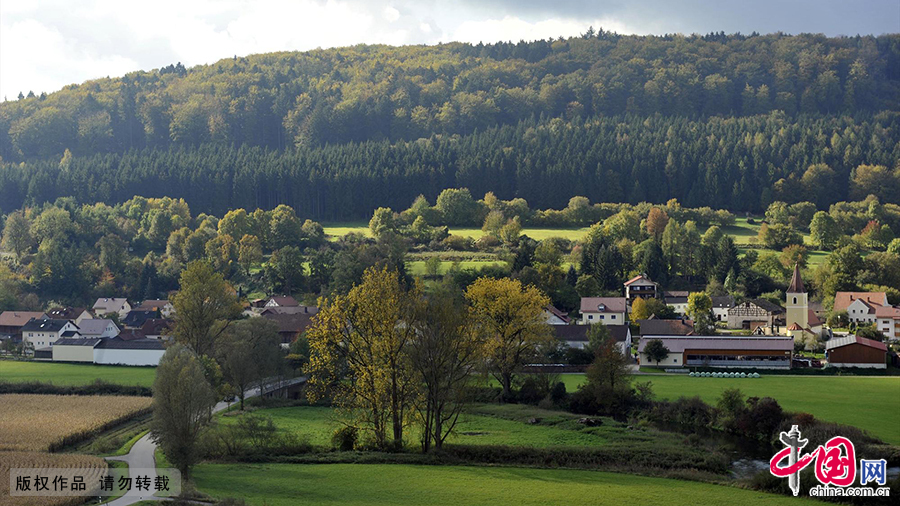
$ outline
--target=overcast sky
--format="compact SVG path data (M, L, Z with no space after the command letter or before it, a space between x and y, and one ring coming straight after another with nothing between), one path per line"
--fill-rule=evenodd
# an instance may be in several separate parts
M0 0L0 96L13 100L20 91L49 92L96 77L119 76L134 70L149 70L180 61L188 66L213 62L225 57L282 50L303 50L366 43L383 43L395 45L464 41L528 40L580 34L590 25L627 34L735 32L810 32L841 35L900 33L900 0L519 0L481 1L379 0Z

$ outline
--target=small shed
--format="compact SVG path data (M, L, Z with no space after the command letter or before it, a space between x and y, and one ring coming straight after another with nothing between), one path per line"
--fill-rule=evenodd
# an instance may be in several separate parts
M854 367L865 368L886 369L887 359L887 346L881 342L857 336L849 336L829 340L826 344L826 358L830 367Z

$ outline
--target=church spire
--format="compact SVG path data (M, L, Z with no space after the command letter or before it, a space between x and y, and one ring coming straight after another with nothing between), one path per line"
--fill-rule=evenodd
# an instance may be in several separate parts
M795 263L795 265L792 276L791 281L786 293L806 293L805 287L800 274L799 263Z

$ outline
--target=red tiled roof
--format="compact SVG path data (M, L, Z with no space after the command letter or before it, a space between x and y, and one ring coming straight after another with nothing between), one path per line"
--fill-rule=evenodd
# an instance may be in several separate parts
M556 316L566 323L569 323L570 320L567 314L557 308L551 304L545 307L545 309L552 314Z
M0 326L20 327L33 318L36 319L44 319L48 317L43 312L21 311L5 311L0 314Z
M876 308L875 314L877 318L885 318L900 319L900 307L886 306Z
M624 286L628 286L641 279L643 279L649 282L653 283L651 280L642 275L638 275L624 283Z
M841 311L845 311L854 300L861 299L865 302L872 302L878 305L883 306L887 305L887 298L885 292L836 292L833 308L834 312Z

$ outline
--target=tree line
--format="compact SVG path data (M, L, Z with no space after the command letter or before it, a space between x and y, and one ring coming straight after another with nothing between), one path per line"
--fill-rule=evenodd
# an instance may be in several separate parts
M71 196L77 203L120 203L134 195L183 199L196 211L221 216L231 209L272 209L284 203L305 218L327 221L368 218L377 207L402 209L420 194L433 202L444 189L466 187L476 196L491 192L504 199L522 198L530 209L562 209L575 194L599 203L665 202L674 197L687 207L762 212L775 200L792 204L806 199L822 210L839 201L862 200L871 193L885 203L900 203L900 116L896 112L853 116L800 116L792 118L776 111L763 117L693 119L678 117L632 115L583 119L531 119L458 137L439 135L408 142L372 141L281 150L226 144L206 144L193 148L142 149L113 154L78 155L68 152L59 158L0 163L0 204L6 212Z

